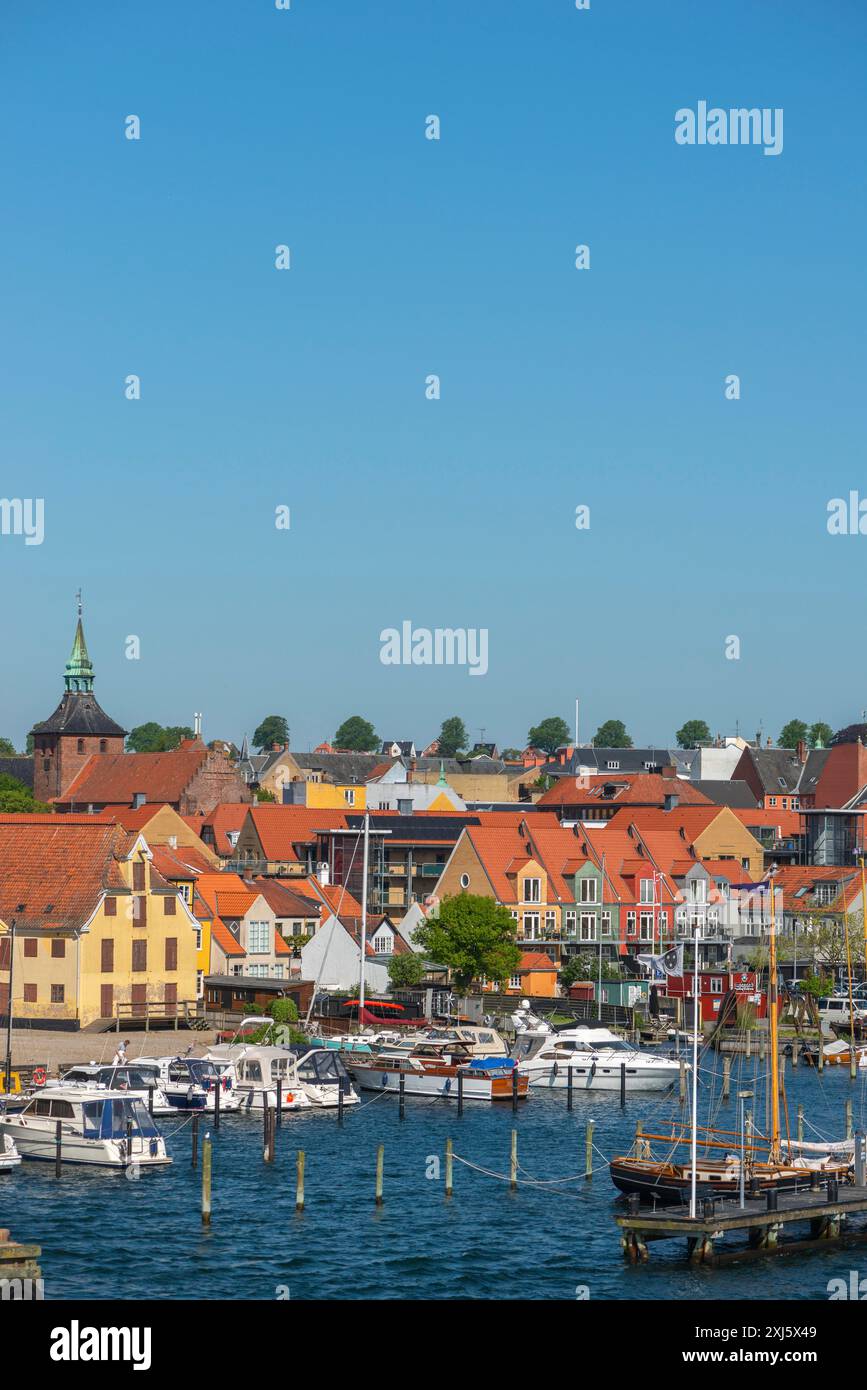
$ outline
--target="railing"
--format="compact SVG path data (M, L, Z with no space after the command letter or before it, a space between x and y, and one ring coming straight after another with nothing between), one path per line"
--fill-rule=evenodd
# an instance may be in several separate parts
M123 1002L116 1003L114 1007L115 1030L120 1032L122 1021L129 1025L144 1022L145 1031L149 1031L150 1025L160 1023L170 1023L177 1028L182 1022L188 1025L203 1018L204 1014L204 1004L202 999L194 1000Z

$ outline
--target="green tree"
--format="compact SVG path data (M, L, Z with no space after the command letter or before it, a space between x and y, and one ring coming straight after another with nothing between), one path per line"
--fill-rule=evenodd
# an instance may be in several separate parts
M253 746L260 751L270 750L274 744L287 745L289 741L289 730L287 721L283 716L271 715L264 718L254 732L252 739Z
M15 756L17 751L12 743L8 738L0 737L0 756Z
M267 1011L276 1023L296 1023L299 1019L299 1014L297 1006L294 1000L290 998L280 998L273 1001Z
M443 721L438 737L439 747L439 755L445 758L454 758L467 747L468 740L467 733L463 720L457 716L452 716Z
M793 719L786 723L779 735L778 744L780 748L795 748L800 741L807 741L808 726L803 720Z
M575 982L593 979L592 964L582 952L569 957L559 973L559 980L562 987L567 990Z
M684 725L677 731L675 736L679 747L686 749L695 748L710 741L711 737L709 727L704 720L696 719L686 720Z
M353 715L343 722L334 735L334 747L341 749L362 752L369 752L374 750L378 744L379 740L372 724L359 715Z
M25 743L25 754L32 755L34 751L34 736L32 732L28 732Z
M182 740L194 738L194 730L188 726L162 726L152 721L136 727L128 734L126 742L127 750L138 753L170 751L178 747Z
M388 972L391 988L413 988L420 984L426 973L426 969L423 958L414 952L391 956L388 965Z
M276 803L276 795L271 791L264 788L259 788L255 793L257 803Z
M633 742L622 720L611 719L604 722L598 729L592 741L595 747L629 748L633 747Z
M0 811L4 814L49 813L53 810L51 806L35 800L31 789L17 779L7 774L0 774Z
M817 721L810 725L808 732L807 740L810 747L814 748L819 746L828 747L828 746L833 735L833 731L830 725L822 721Z
M416 929L414 939L429 958L451 969L458 989L466 990L474 980L483 976L502 985L514 971L521 960L521 951L515 942L516 924L509 911L488 897L468 893L443 899L437 915Z
M538 726L531 727L528 732L528 744L548 753L552 753L559 747L570 742L570 729L565 720L559 717L549 717L542 720Z
M510 747L501 751L501 757L503 761L520 761L522 757L522 750Z

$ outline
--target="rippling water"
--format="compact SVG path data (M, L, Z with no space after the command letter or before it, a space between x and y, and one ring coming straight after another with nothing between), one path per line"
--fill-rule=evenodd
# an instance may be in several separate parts
M16 1239L41 1244L46 1298L324 1299L329 1298L575 1298L577 1285L588 1285L591 1299L827 1298L827 1280L859 1266L858 1249L768 1260L722 1269L692 1270L684 1263L684 1241L653 1244L648 1264L634 1269L623 1262L613 1216L619 1205L602 1159L629 1146L638 1120L647 1125L671 1113L671 1103L654 1096L631 1098L622 1112L617 1095L576 1094L573 1112L567 1112L565 1092L533 1094L514 1117L510 1105L467 1104L459 1121L454 1103L407 1100L404 1122L392 1096L347 1111L342 1129L333 1111L286 1116L277 1136L277 1161L263 1163L261 1125L253 1117L224 1117L214 1141L213 1225L206 1233L200 1221L200 1171L191 1170L191 1125L177 1119L163 1122L174 1164L130 1180L121 1174L67 1167L58 1181L51 1164L25 1163L11 1175L0 1175L1 1220ZM852 1098L855 1127L865 1123L865 1078L852 1083L841 1067L818 1074L801 1067L788 1073L788 1102L793 1132L798 1100L823 1137L842 1137L845 1101ZM507 1182L455 1163L455 1197L444 1200L441 1162L447 1136L453 1137L455 1153L498 1174L508 1174L511 1129L517 1128L521 1174L548 1181L583 1173L587 1119L595 1121L595 1177L510 1192ZM306 1150L306 1210L294 1213L296 1149ZM378 1211L373 1203L377 1144L385 1144L385 1204ZM737 1129L736 1106L733 1100L715 1117L721 1128ZM756 1065L734 1063L732 1095ZM718 1095L719 1080L707 1078L704 1102Z

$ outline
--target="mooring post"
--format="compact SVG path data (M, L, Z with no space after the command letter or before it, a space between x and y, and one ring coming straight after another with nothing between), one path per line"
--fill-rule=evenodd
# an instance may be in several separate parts
M864 1186L865 1165L864 1146L864 1132L860 1129L855 1133L854 1140L855 1144L854 1155L854 1162L855 1184L860 1187Z
M570 1063L567 1067L567 1111L573 1111L573 1069Z
M748 1060L751 1056L751 1032L749 1028L747 1028L746 1033L746 1050L745 1054Z
M824 1066L824 1041L822 1033L820 1028L818 1043L818 1055L817 1059L818 1071L822 1073Z
M798 1041L796 1038L792 1045L792 1064L793 1068L797 1067L799 1063L799 1048Z
M194 1112L192 1119L192 1138L191 1167L195 1170L197 1166L198 1156L199 1125L200 1117L199 1112Z
M518 1182L517 1174L518 1170L517 1151L517 1130L513 1129L511 1133L510 1164L510 1188L513 1192L517 1190Z
M154 1095L154 1088L152 1085L148 1087L148 1111L151 1117L153 1117Z
M804 1134L804 1108L802 1102L797 1105L797 1135L799 1144L803 1144Z
M384 1145L380 1144L377 1149L376 1166L376 1180L375 1203L378 1207L383 1205L383 1175L384 1153Z
M276 1099L275 1122L276 1127L282 1127L282 1079L278 1079L276 1087Z
M518 1107L518 1075L517 1066L512 1067L512 1111L516 1114Z
M268 1102L268 1094L266 1090L263 1094L263 1158L266 1163L272 1161L273 1155L271 1151L271 1143L270 1139L271 1131L271 1108Z
M857 1067L858 1065L856 1053L850 1043L849 1073L851 1081L855 1081L857 1076Z
M61 1175L62 1151L62 1122L57 1120L55 1130L55 1175L58 1179Z
M453 1194L453 1146L451 1138L447 1138L446 1142L445 1163L445 1194L446 1198L451 1198Z
M133 1126L131 1121L127 1121L126 1127L125 1144L125 1166L129 1167L131 1163L132 1147L132 1130Z
M216 1075L214 1085L214 1131L218 1130L220 1121L220 1104L222 1084L222 1075Z
M588 1120L586 1130L585 1153L585 1178L588 1179L592 1178L592 1165L594 1120Z
M295 1208L296 1212L300 1212L304 1210L305 1200L305 1151L297 1150L296 1169L296 1195Z
M726 1055L723 1060L722 1100L726 1101L730 1098L730 1093L731 1056Z
M626 1104L626 1067L625 1063L620 1063L620 1102L621 1108L624 1108Z
M846 1140L850 1140L853 1135L853 1127L852 1129L853 1114L852 1101L850 1097L845 1103L846 1125L846 1131L845 1136Z
M402 1070L399 1077L399 1119L402 1120L405 1118L405 1074Z
M463 1083L464 1079L462 1071L459 1068L457 1079L457 1111L458 1117L462 1117L463 1113Z
M211 1223L212 1167L212 1144L210 1135L206 1133L202 1147L202 1182L201 1205L202 1224L209 1227Z
M686 1065L685 1060L681 1058L679 1064L679 1099L682 1105L686 1098Z
M342 1076L339 1081L338 1092L338 1100L337 1111L338 1125L342 1127L344 1118L344 1081Z

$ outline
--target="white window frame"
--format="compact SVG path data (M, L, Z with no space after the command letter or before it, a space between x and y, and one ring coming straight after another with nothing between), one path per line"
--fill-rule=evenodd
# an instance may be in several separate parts
M535 904L541 902L541 878L537 877L527 877L523 879L522 888L522 902Z

